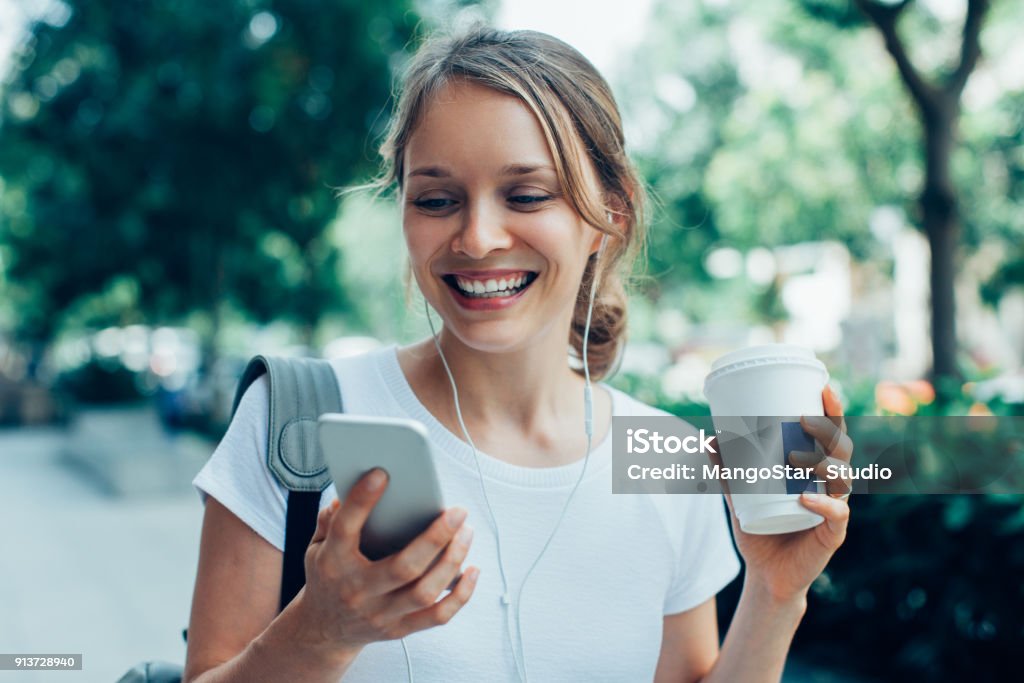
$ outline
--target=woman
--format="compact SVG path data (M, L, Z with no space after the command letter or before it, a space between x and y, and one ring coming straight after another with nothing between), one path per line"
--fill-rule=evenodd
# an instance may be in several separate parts
M397 186L412 275L442 322L440 333L408 347L384 349L334 364L348 413L412 416L429 428L445 500L458 503L401 552L373 563L357 552L360 528L386 486L386 475L375 469L339 500L333 485L323 492L319 521L306 556L306 586L280 614L276 614L284 533L284 490L266 469L267 389L264 379L249 388L223 441L195 482L206 504L198 574L190 624L187 681L294 681L491 680L759 681L779 679L792 635L804 611L807 588L845 537L847 502L828 496L803 501L827 521L808 531L781 536L746 536L716 495L612 496L610 475L611 415L665 415L600 382L593 390L593 429L581 430L590 412L581 399L589 376L606 377L624 343L625 303L621 278L643 243L643 187L625 154L619 113L606 82L580 53L549 35L477 27L457 37L432 41L420 49L407 72L391 129L382 149L386 169L377 187ZM720 651L714 597L740 570L728 533L727 513L747 567L742 598ZM849 460L850 440L827 421L806 426L838 458ZM841 416L839 403L828 389L822 397L827 415ZM582 368L570 368L567 343Z

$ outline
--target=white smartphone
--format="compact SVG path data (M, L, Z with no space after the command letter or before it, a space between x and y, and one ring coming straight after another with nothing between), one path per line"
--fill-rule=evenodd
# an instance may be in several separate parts
M441 492L426 428L420 421L400 418L361 416L338 413L324 413L318 419L318 433L326 464L333 479L339 498L343 501L351 487L366 473L378 466L389 474L388 486L371 513L362 531L360 549L370 560L377 560L401 550L432 523L444 509Z

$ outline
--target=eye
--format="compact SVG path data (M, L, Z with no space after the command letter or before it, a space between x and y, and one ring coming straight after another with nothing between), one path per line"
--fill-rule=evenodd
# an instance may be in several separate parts
M414 199L411 203L418 208L428 211L441 211L450 207L454 202L454 200L443 198Z
M526 206L541 204L552 199L552 195L516 195L509 198L509 201L515 204Z

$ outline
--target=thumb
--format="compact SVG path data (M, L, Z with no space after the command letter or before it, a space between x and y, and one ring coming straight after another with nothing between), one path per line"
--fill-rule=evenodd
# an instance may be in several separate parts
M331 520L335 512L340 507L340 501L336 499L318 513L316 529L310 541L310 545L322 542L326 537Z

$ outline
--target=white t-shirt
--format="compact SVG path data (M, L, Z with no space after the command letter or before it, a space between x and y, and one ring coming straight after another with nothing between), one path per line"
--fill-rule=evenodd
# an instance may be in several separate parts
M587 472L551 544L528 580L520 606L522 652L531 681L635 681L652 680L660 652L664 616L688 610L711 598L738 574L740 564L731 540L723 497L714 495L612 495L611 432L591 452ZM362 355L333 361L347 414L412 417L427 425L445 504L465 506L475 536L465 565L481 569L474 596L448 624L406 637L416 681L518 681L509 639L509 625L497 561L495 535L483 498L472 448L435 419L416 397L398 364L395 344ZM204 503L209 494L277 548L284 550L286 492L266 466L268 387L265 375L249 387L222 442L193 481ZM523 578L548 537L583 466L583 458L569 465L545 468L520 467L479 452L481 471L499 530L510 596L517 596ZM404 681L408 675L400 641L386 641L367 645L344 676L343 681ZM616 416L667 415L601 382L611 395ZM326 507L338 496L333 483L323 493L319 506ZM520 648L514 625L511 634Z

